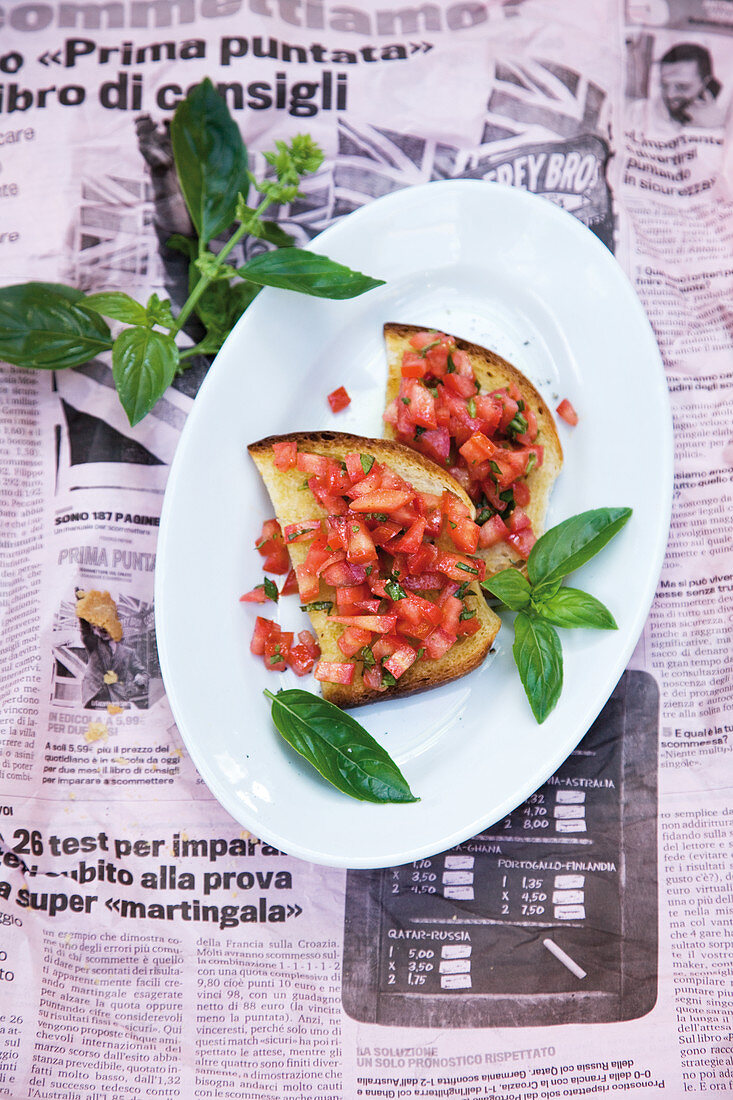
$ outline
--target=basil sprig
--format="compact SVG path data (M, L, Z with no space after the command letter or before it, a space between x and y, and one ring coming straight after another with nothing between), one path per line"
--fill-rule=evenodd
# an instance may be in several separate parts
M249 170L247 149L222 97L209 79L193 87L177 108L171 123L172 152L177 177L196 235L190 238L176 233L167 243L189 260L189 296L176 317L169 302L153 294L144 305L119 290L88 295L65 285L34 282L0 288L0 358L19 367L55 370L80 366L104 352L112 351L113 379L130 424L135 425L150 411L174 379L197 354L216 354L239 317L265 285L325 298L343 299L357 296L383 283L326 258L293 246L293 240L282 228L262 216L270 205L286 206L300 196L301 177L318 170L324 153L308 135L296 135L289 144L279 140L274 151L263 154L269 166L268 178L256 179ZM266 250L237 269L226 262L231 251L245 236L265 242ZM194 347L180 348L175 340L193 313L206 332ZM113 337L104 317L129 326ZM213 239L229 233L226 243L216 250L209 247ZM256 205L247 205L250 188L259 196Z
M534 545L527 560L527 577L516 568L508 568L481 582L482 587L496 597L509 609L515 612L513 654L524 689L537 722L543 723L557 703L563 687L563 658L561 642L556 628L590 627L600 629L617 629L612 613L595 597L577 588L562 586L563 578L587 562L606 545L624 525L632 514L631 508L602 508L587 511L565 520L545 533Z
M272 719L279 732L288 743L317 769L324 778L342 792L358 800L376 803L409 803L420 801L412 793L406 780L390 756L366 730L348 714L319 696L301 689L286 689L273 694L268 689L263 694L272 701Z

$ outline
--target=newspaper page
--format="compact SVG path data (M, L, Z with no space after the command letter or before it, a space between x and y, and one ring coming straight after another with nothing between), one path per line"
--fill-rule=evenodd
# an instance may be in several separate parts
M451 851L388 870L344 872L298 861L241 829L212 798L185 751L167 702L157 657L153 612L156 536L170 462L210 359L200 356L134 430L117 400L107 357L57 373L0 365L2 663L0 670L0 1095L22 1100L130 1100L134 1098L405 1097L552 1098L631 1093L675 1097L733 1090L733 784L733 655L733 417L733 9L727 0L438 0L422 4L312 0L1 0L0 5L0 281L60 281L89 292L116 288L137 297L156 292L180 306L187 294L186 267L167 239L192 230L174 173L167 122L188 89L208 76L220 87L255 162L276 141L306 130L324 148L325 162L280 220L300 245L352 210L392 190L445 178L487 179L545 196L574 214L614 252L634 284L657 336L669 382L676 433L675 500L668 551L655 602L633 659L599 718L567 762L522 807ZM110 592L122 631L119 643L78 616L79 602L96 589Z

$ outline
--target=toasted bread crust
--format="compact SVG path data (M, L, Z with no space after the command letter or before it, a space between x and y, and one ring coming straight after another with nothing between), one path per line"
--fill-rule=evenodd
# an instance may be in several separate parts
M393 440L375 439L328 431L304 433L295 432L265 438L249 445L248 449L265 483L281 526L327 515L322 506L310 492L302 490L303 474L297 470L280 471L274 464L273 442L296 441L302 450L341 460L347 452L369 453L408 481L419 491L436 493L445 488L453 492L474 511L468 495L453 478L428 458ZM473 636L460 639L442 658L417 660L398 680L396 685L380 693L364 684L358 665L352 686L322 682L321 687L324 698L343 708L352 708L378 700L405 696L430 689L463 676L481 664L492 646L500 625L500 618L487 606L479 585L473 581L469 589L482 628ZM325 661L344 661L337 643L344 628L330 620L326 611L310 610L309 615ZM288 548L293 566L303 562L308 552L307 543L291 543ZM333 590L322 581L318 600L333 599ZM452 548L452 544L436 541L446 549Z
M543 533L546 511L553 485L562 468L563 452L553 416L545 401L531 382L513 365L488 349L452 335L457 348L469 356L476 377L483 393L513 385L520 391L527 407L531 408L537 417L538 433L537 442L544 446L544 459L542 465L534 468L526 478L530 493L530 501L525 509L537 537ZM384 326L384 336L387 353L388 373L386 392L386 406L398 396L400 386L402 355L409 346L410 337L430 327L387 322ZM486 561L488 573L493 573L516 563L517 556L512 547L504 543L477 552ZM385 424L385 437L394 440L397 436L391 425Z

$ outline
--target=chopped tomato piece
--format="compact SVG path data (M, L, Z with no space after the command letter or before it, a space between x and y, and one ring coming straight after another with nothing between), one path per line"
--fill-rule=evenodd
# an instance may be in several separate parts
M497 514L493 514L486 522L481 525L479 532L479 548L485 549L495 545L506 539L509 533L508 529L502 518Z
M255 626L250 645L250 649L252 653L260 656L264 655L265 649L265 643L272 631L273 626L278 626L273 621L257 615Z
M368 512L383 512L390 513L396 511L411 500L415 496L412 490L381 489L375 491L362 494L352 501L350 506L352 511L361 513Z
M261 604L265 603L269 598L265 590L264 583L256 586L251 590L239 597L239 602L249 602Z
M284 545L280 545L273 548L267 555L264 560L262 567L264 571L276 574L287 574L290 568L290 559L287 550Z
M273 442L274 465L281 471L286 471L295 467L297 455L297 441Z
M557 414L570 426L576 426L578 422L578 414L570 401L566 398L559 403L556 409Z
M328 682L346 685L350 685L353 681L355 670L355 665L351 662L332 662L319 660L315 668L315 675L316 679L322 682Z
M304 676L311 672L315 663L315 658L303 644L296 644L290 648L287 662L290 668L299 676Z
M327 399L332 411L336 413L347 407L350 403L351 399L344 386L340 386L329 394Z
M280 595L285 596L298 593L298 587L297 580L294 568L291 568L288 573L281 589L280 590Z
M277 633L273 630L265 641L264 650L265 666L271 671L284 671L287 666L287 659L289 655L290 645L294 634L282 632L278 628Z
M316 533L321 531L321 524L320 520L302 522L286 525L283 531L284 539L287 544L303 541L314 537Z
M369 645L372 638L372 632L356 627L347 627L336 643L345 657L354 657L364 646Z
M375 665L374 667L363 670L362 677L365 686L372 690L382 692L387 690L387 686L383 682L382 670L380 665Z
M368 564L377 561L377 551L369 531L365 523L355 516L347 524L347 560L356 564Z
M393 675L398 680L417 659L417 651L411 646L405 643L401 643L394 651L383 663L383 667Z
M299 594L303 603L307 603L317 600L319 595L320 589L319 579L317 575L307 567L305 563L300 563L295 566L295 570Z
M459 452L463 457L469 466L484 462L493 458L498 449L482 432L476 432L459 448Z
M305 648L314 659L320 657L321 652L320 647L311 631L307 630L303 630L298 633L299 644L304 646Z
M401 368L402 377L409 378L420 378L424 376L428 369L428 365L424 356L414 353L406 352L403 357Z
M381 634L386 634L394 631L397 620L396 614L367 614L363 615L329 615L329 621L339 623L346 626L351 626Z

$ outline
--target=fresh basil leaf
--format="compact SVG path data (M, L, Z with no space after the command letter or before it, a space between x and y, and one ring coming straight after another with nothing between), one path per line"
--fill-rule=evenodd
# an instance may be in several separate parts
M562 522L545 533L533 546L527 562L528 575L531 583L546 582L560 578L574 571L593 557L624 525L632 513L631 508L601 508L583 512Z
M291 290L318 297L334 299L346 299L355 297L383 284L384 280L375 279L355 271L330 259L301 248L281 248L255 256L238 269L238 273L243 277L261 285Z
M580 627L603 629L617 629L617 625L613 616L603 603L582 590L563 586L553 596L536 602L536 612L540 617L556 626L565 628Z
M239 192L246 194L249 185L247 173L248 163L247 152L238 127L231 116L223 98L208 78L191 90L176 109L171 124L171 136L176 169L186 204L198 234L205 245L234 222Z
M316 695L300 689L279 690L275 696L268 689L264 693L272 702L272 716L275 726L287 742L319 771L324 778L342 792L359 800L377 803L404 803L417 801L397 766L388 754L357 721L339 708Z
M529 605L532 588L524 575L514 568L508 568L480 582L481 587L500 599L509 609L518 611Z
M149 412L171 383L179 363L178 349L171 336L143 327L123 329L113 344L113 378L122 404L133 427Z
M83 309L84 294L58 284L31 282L26 284L12 285L0 289L0 358L19 367L46 369L60 369L79 366L112 347L110 330L105 321L95 313Z
M561 643L555 628L549 623L520 611L515 618L513 653L520 677L537 723L543 723L556 704L562 691L563 674L563 663Z
M144 306L125 293L121 292L103 292L84 297L83 307L97 313L114 319L132 324L145 325L149 323L148 314Z

